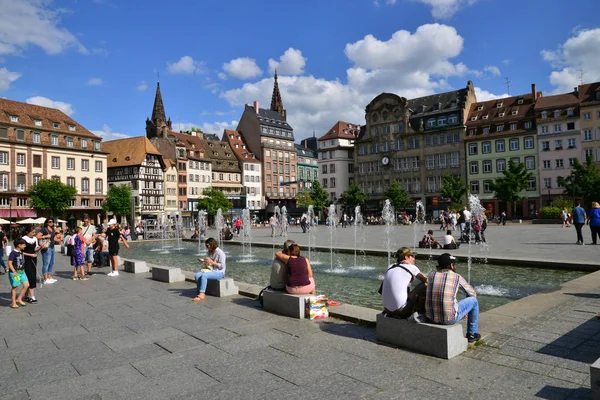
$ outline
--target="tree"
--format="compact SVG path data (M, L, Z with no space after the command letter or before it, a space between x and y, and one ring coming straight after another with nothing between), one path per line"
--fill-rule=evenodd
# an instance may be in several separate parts
M489 187L495 192L495 197L503 201L511 203L513 206L513 216L516 216L516 209L517 201L523 198L520 193L524 190L527 189L529 180L533 177L533 173L526 170L526 166L523 162L518 164L511 160L509 160L508 168L503 171L503 176L496 179Z
M297 194L297 206L300 207L307 207L314 204L309 191L302 191Z
M71 201L78 192L75 188L62 183L58 180L52 179L43 179L31 186L28 192L32 208L38 213L50 211L51 215L57 217L62 215L63 211L69 208Z
M594 162L592 157L588 157L584 165L577 159L575 159L571 172L566 178L560 177L559 176L558 181L565 189L565 194L574 197L582 197L586 204L596 201L600 198L600 172Z
M462 209L465 203L466 195L468 191L465 183L459 176L453 177L446 173L443 177L443 184L441 190L442 196L450 201L450 207L457 210Z
M131 188L127 185L112 185L109 190L106 198L102 207L106 211L112 212L115 216L131 215L131 202L132 192ZM133 221L131 221L133 226Z
M406 191L401 187L398 181L394 180L387 188L384 193L384 197L390 200L391 205L394 207L395 212L399 212L401 209L406 207L412 203L412 199L408 195Z
M347 209L354 210L356 206L363 206L366 202L368 200L368 196L362 192L361 188L352 182L347 190L342 193L339 199L339 203Z
M197 208L199 210L206 210L207 214L211 216L216 215L219 208L220 208L224 214L226 212L234 206L225 196L221 191L215 188L210 187L203 190L203 194L205 197L199 200Z
M312 185L310 192L310 197L312 201L314 209L317 212L321 211L327 207L330 204L328 192L322 188L319 181L315 181Z

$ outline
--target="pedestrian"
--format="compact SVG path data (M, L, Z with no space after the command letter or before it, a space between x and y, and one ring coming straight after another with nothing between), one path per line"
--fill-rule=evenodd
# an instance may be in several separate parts
M600 204L597 202L593 202L592 207L588 216L588 223L590 227L592 239L592 244L596 245L597 243L598 236L600 233Z
M568 212L566 207L564 207L562 213L562 217L563 223L562 227L570 227L570 225L569 221L570 215Z
M3 230L1 224L0 227L0 275L3 275L6 271L7 273L9 268L6 265L4 261L5 248L7 244L7 238L6 234Z
M37 279L37 257L38 253L42 248L39 244L36 235L36 229L33 225L28 227L25 231L26 234L22 238L26 243L23 253L25 257L24 268L29 283L29 287L27 292L27 296L23 298L26 302L33 303L37 303L37 299L35 297L35 291Z
M47 246L41 250L43 266L42 267L44 283L49 284L53 284L57 281L51 277L55 260L55 253L54 248L56 236L56 232L54 228L55 222L53 218L47 218L42 229L36 235L39 243L46 244Z
M85 238L82 233L84 228L80 227L77 227L71 241L73 245L71 260L71 263L74 269L73 280L89 280L89 277L85 275L85 267L86 247ZM78 279L78 270L81 276Z
M82 235L85 239L85 258L87 262L87 272L88 276L92 277L92 265L94 260L94 256L93 247L95 242L96 228L95 226L91 224L89 217L86 214L83 219Z
M238 217L235 222L235 230L238 237L239 237L241 228L242 228L242 219Z
M119 276L118 265L119 241L122 240L126 248L129 248L127 241L123 234L121 233L118 225L117 224L116 219L112 219L107 222L109 227L106 231L106 235L108 242L108 250L112 269L111 273L106 274L111 277Z
M8 258L9 280L11 287L11 302L12 300L11 308L15 309L26 305L22 298L29 288L29 284L27 276L24 270L24 266L25 262L23 252L27 243L22 239L16 239L14 242L14 248ZM22 287L17 298L17 289L21 284Z
M575 227L577 236L577 240L576 245L584 245L584 242L582 232L582 228L586 221L587 217L585 210L581 205L581 201L578 201L576 207L573 208L572 213L572 222Z
M269 222L271 229L271 237L274 237L275 233L276 225L276 219L275 214L274 214L270 217Z

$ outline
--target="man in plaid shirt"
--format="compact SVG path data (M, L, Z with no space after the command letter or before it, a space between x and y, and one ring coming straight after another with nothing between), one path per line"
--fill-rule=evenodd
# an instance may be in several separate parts
M475 342L481 338L478 332L478 322L479 306L476 297L476 293L471 285L460 275L456 273L456 266L457 258L447 253L445 253L439 256L438 261L437 271L431 272L428 276L428 284L427 288L425 309L427 318L434 323L447 325L451 325L460 321L468 314L467 334L467 338L470 343ZM460 288L466 293L467 297L461 301L457 301L457 293Z

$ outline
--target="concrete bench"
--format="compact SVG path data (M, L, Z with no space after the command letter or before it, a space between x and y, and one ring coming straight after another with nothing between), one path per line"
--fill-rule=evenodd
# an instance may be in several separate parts
M211 296L222 297L230 296L238 294L238 288L235 284L232 278L223 278L219 280L207 280L206 294Z
M600 398L600 357L590 367L590 386L592 393L591 399L596 399Z
M66 247L68 246L63 246L61 249L61 254L66 255L67 255L68 248Z
M145 261L135 260L124 260L124 268L126 272L137 274L142 273L148 273L150 270Z
M152 271L152 279L164 282L170 283L181 282L185 281L185 275L181 271L180 267L158 266L153 266Z
M300 319L305 318L305 299L312 295L294 295L281 291L264 290L263 295L263 308L268 311L282 315Z
M463 332L463 328L461 324L449 325L441 325L426 323L412 323L405 319L401 319L386 317L381 313L377 315L376 336L378 341L387 343L437 357L447 359L453 358L467 350L468 342Z
M62 250L63 246L61 245L55 244L54 248L55 254L60 253L62 253Z

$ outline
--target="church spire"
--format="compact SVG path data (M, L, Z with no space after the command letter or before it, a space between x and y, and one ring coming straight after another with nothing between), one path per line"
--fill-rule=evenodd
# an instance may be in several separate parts
M160 88L160 82L157 82L157 86L152 115L151 120L156 125L160 125L160 123L166 123L166 117L161 93Z
M281 97L278 85L278 79L277 72L275 69L274 80L274 85L271 103L271 110L278 112L282 116L285 121L286 119L286 111L283 107L283 103Z

